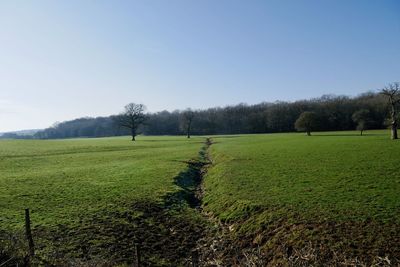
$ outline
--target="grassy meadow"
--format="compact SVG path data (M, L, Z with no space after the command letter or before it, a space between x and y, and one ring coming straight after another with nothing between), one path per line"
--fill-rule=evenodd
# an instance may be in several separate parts
M99 210L108 209L116 209L125 203L137 200L159 200L168 192L176 190L173 178L186 168L185 160L195 158L203 144L203 138L194 138L189 141L179 137L140 137L137 143L130 142L126 137L112 138L53 140L18 140L0 141L0 208L2 216L0 223L1 228L22 227L24 208L30 208L32 212L32 221L49 226L59 223L71 223L82 214L95 213Z
M33 233L38 245L38 252L49 258L53 257L48 251L59 249L61 253L73 258L85 257L88 252L80 244L87 242L98 249L92 253L103 253L109 259L123 262L125 258L120 259L122 253L133 255L131 250L136 237L130 236L130 232L138 232L137 227L150 227L153 223L163 228L163 223L151 217L162 216L160 208L165 196L181 190L176 184L174 178L187 168L187 160L198 157L198 153L204 144L204 138L193 138L189 140L181 137L139 137L136 143L131 142L128 136L111 138L55 140L5 140L0 142L0 230L8 232L21 232L23 228L25 208L30 208ZM106 247L117 241L122 244L125 237L126 248L117 248L122 251L107 251ZM98 252L105 249L106 253Z
M212 143L207 153L211 161L203 181L203 216L195 209L185 207L171 209L168 205L168 195L178 197L182 188L177 183L177 177L186 178L188 174L188 161L198 158L205 145L206 137L194 137L189 140L184 137L139 137L135 144L126 137L56 140L0 140L0 233L11 233L23 230L23 208L30 208L34 234L37 244L38 253L55 265L66 263L58 260L54 253L73 259L90 259L94 265L101 265L101 255L113 263L131 263L133 252L132 242L140 241L148 251L159 251L157 255L145 255L147 262L162 266L180 265L174 258L184 258L205 230L204 216L216 218L227 227L235 248L260 248L272 264L284 264L283 259L301 259L301 254L309 253L309 263L315 258L316 262L331 261L338 253L344 256L337 260L353 264L355 258L372 263L379 257L399 257L400 205L399 142L390 140L386 131L367 131L363 137L357 132L337 132L315 133L310 137L298 133L219 136L211 136Z
M315 133L311 136L297 133L214 137L210 152L213 163L205 179L206 196L203 200L207 210L229 225L231 230L241 240L269 250L271 254L285 256L293 254L292 248L304 247L310 241L319 245L319 253L347 252L354 257L368 257L369 253L383 257L390 250L398 257L400 252L398 248L400 224L400 174L398 170L400 159L400 143L390 140L387 131L368 131L365 136L359 136L359 132L337 132ZM285 255L289 247L290 252Z

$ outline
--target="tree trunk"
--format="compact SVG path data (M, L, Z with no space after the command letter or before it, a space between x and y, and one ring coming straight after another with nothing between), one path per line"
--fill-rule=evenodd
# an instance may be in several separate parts
M311 132L309 131L307 131L307 136L311 136Z
M132 141L135 141L135 138L136 134L135 129L131 129Z
M391 106L392 106L391 115L391 121L392 119L391 128L391 139L393 140L398 139L397 130L396 112L396 108L394 103L392 101Z
M134 250L135 254L135 258L134 267L141 267L141 260L140 249L139 245L135 245L134 247L135 251Z
M360 133L361 137L363 134L363 130L361 130Z
M187 138L190 138L190 131L191 127L190 122L187 129Z
M393 140L398 139L397 130L397 123L395 122L393 122L391 126L391 139Z

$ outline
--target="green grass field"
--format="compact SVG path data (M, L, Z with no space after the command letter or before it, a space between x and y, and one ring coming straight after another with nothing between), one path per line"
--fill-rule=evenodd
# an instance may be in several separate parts
M386 131L369 131L366 136L359 136L357 132L339 132L317 133L309 137L298 133L214 137L211 152L213 163L205 179L206 195L204 201L206 208L231 227L240 240L245 240L249 243L263 246L276 254L282 253L278 247L286 247L304 246L310 241L327 246L327 250L348 251L355 257L366 257L368 253L384 255L384 251L395 251L397 258L400 252L398 248L400 224L400 174L398 169L400 161L400 142L390 140Z
M8 140L0 142L0 230L10 232L21 232L23 228L25 208L30 208L33 231L38 247L38 253L49 259L54 257L50 252L57 248L61 253L73 258L85 257L88 252L81 245L87 242L97 248L92 254L105 255L110 261L123 262L128 259L120 256L129 254L132 259L133 242L140 237L131 236L129 232L147 231L162 232L164 229L152 229L152 225L163 228L170 223L161 221L162 216L177 220L178 216L166 216L160 208L166 195L180 190L173 179L188 167L186 161L197 157L205 138L193 138L189 140L182 137L139 137L135 144L126 137L113 138L54 140ZM108 247L114 243L125 244L117 251L109 251Z
M37 223L48 225L53 225L57 223L73 223L74 219L83 214L95 213L99 210L122 208L125 203L137 200L159 200L163 195L176 189L172 179L187 167L183 161L196 157L204 142L203 138L194 138L189 141L183 138L177 137L160 138L156 137L141 137L135 145L126 138L119 138L79 139L40 141L0 141L0 208L2 216L0 223L1 228L22 227L24 208L30 208L32 212L32 220Z
M339 132L317 133L309 137L298 133L231 136L214 136L208 152L212 162L203 181L204 189L203 207L207 214L220 220L229 230L236 248L260 247L274 264L283 263L279 259L301 256L300 248L306 247L318 257L329 261L338 251L350 259L359 258L371 263L379 256L399 257L400 227L400 177L399 168L400 142L390 140L386 131L370 131L360 137L357 132ZM197 211L188 207L172 208L166 207L166 197L183 190L176 183L177 177L185 177L189 160L197 159L206 139L202 137L187 139L183 137L140 137L134 144L126 137L110 138L57 140L0 140L0 231L8 233L23 231L23 210L29 207L39 253L50 259L53 251L72 258L81 258L87 255L103 255L116 263L128 262L133 252L132 243L140 239L148 250L160 251L161 255L147 255L146 260L156 265L178 265L171 257L185 257L187 248L193 246L204 230L205 224Z

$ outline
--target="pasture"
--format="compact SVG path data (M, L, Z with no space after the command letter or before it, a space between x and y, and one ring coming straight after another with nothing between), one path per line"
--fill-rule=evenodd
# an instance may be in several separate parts
M139 227L146 232L153 224L160 228L165 227L170 222L163 222L161 217L182 222L186 212L182 209L180 214L171 216L162 213L162 206L166 196L180 190L174 179L187 168L187 160L198 157L198 153L204 144L204 138L193 138L189 140L181 137L139 137L139 141L133 143L126 137L114 137L112 138L52 140L6 140L0 142L0 230L7 232L21 232L23 228L25 208L30 208L34 236L38 247L37 252L49 260L57 257L48 252L58 251L62 257L79 258L86 258L88 251L84 244L93 248L91 253L98 256L105 255L110 261L123 262L132 259L134 241L140 238L137 233ZM112 251L113 243L122 243L124 247L118 246ZM157 228L158 234L164 230ZM140 233L145 237L148 233Z
M261 251L272 265L294 263L300 264L306 253L308 263L348 262L378 262L386 257L392 261L399 257L400 207L400 175L398 171L400 143L389 139L386 131L369 131L362 137L356 132L336 132L314 133L309 137L299 133L219 136L211 136L212 144L205 152L206 137L139 137L135 144L126 137L87 139L43 140L5 140L0 142L0 233L5 234L23 232L23 208L30 208L38 254L50 264L62 264L83 261L100 266L105 259L113 264L132 263L133 243L142 243L146 261L154 266L184 265L183 261L197 245L197 241L208 234L211 241L218 231L211 222L215 220L222 222L221 227L228 229L220 238L230 239L230 246L222 247L215 255L227 263L237 249ZM203 212L190 207L186 202L175 205L184 195L187 186L193 186L189 161L199 161L206 151L211 162L202 181L203 195L202 202ZM244 259L243 255L235 255L236 260Z
M386 131L370 131L364 136L359 136L359 132L337 132L315 133L309 137L299 133L214 137L210 152L213 163L205 179L206 194L203 203L205 208L227 224L238 239L266 249L272 258L299 256L294 254L311 243L309 250L326 256L334 253L351 255L352 259L363 258L371 263L374 257L388 255L399 257L400 203L400 175L398 168L400 161L400 143L391 141Z

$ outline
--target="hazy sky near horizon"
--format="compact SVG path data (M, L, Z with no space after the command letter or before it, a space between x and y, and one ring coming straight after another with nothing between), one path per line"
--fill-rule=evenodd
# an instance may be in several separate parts
M400 81L400 1L396 0L349 0L322 1L306 0L236 1L232 0L178 1L173 0L113 1L24 1L2 0L0 7L0 132L16 130L48 127L55 122L86 116L101 116L119 113L125 104L132 102L145 104L150 112L188 108L204 108L245 102L251 104L267 101L304 99L329 94L355 95L370 90L376 90L390 82Z

